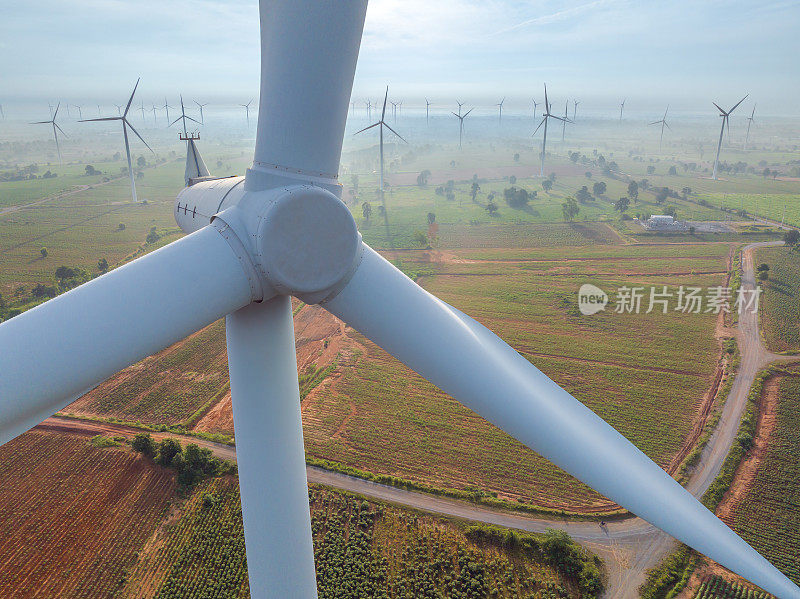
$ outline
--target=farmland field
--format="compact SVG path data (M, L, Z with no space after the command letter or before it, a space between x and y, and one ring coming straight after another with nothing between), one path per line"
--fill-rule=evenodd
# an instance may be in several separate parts
M547 563L546 542L542 537L517 537L516 543L507 543L484 532L413 512L358 499L342 493L312 487L309 491L318 586L321 598L387 598L460 596L478 599L489 595L503 597L523 597L538 592L544 597L580 597L577 577L564 575ZM149 543L119 596L130 599L153 597L160 599L207 597L249 597L239 495L235 479L218 479L198 490L185 506L180 517L165 524ZM596 567L591 557L578 550L584 558L589 573ZM499 539L514 538L502 532Z
M754 255L755 266L765 262L770 268L768 281L759 283L764 290L761 299L764 307L761 313L761 320L767 345L770 350L778 352L790 350L800 350L800 257L796 251L782 247L759 248Z
M0 595L9 599L21 599L35 596L58 597L106 598L114 595L123 585L128 569L136 563L138 553L164 517L173 499L176 486L170 471L149 464L129 451L119 448L97 449L90 444L88 437L74 437L34 430L0 447L0 475L3 481L0 493Z

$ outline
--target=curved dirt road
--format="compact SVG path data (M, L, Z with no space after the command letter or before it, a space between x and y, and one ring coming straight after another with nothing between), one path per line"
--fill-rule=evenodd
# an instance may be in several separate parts
M676 545L673 539L643 520L635 517L608 523L601 528L596 522L555 520L497 510L470 503L396 488L310 466L307 469L309 482L322 484L420 510L534 532L543 532L549 528L563 529L606 561L609 577L606 596L626 599L638 597L638 589L647 570L658 563ZM740 316L736 334L741 355L741 364L724 407L720 421L687 485L688 490L698 497L706 491L719 472L737 433L750 388L757 373L772 361L797 359L767 352L761 340L757 314L746 311ZM140 429L110 423L52 417L39 426L43 428L88 435L121 433L136 434ZM752 250L757 247L783 244L779 241L755 243L745 247L743 253L743 287L752 290L755 284ZM183 440L210 448L219 458L235 460L235 447L188 436ZM168 436L181 437L170 433L152 433L156 440Z

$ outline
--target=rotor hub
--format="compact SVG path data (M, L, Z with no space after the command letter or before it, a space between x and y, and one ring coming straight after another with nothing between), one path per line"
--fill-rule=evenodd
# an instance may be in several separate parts
M263 275L278 292L295 295L310 303L316 303L337 292L348 281L358 264L361 252L361 240L353 217L342 201L329 191L310 185L300 185L286 188L271 203L261 218L256 235L256 250L259 254L258 262Z

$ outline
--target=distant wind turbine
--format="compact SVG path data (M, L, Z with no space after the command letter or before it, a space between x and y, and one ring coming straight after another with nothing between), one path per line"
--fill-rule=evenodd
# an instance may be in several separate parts
M620 107L620 115L619 119L621 123L623 116L623 114L624 107L626 100L626 98L621 102Z
M754 105L751 114L747 119L748 121L745 144L744 145L744 150L746 150L748 145L749 139L750 128L754 120L754 114L756 106L754 103Z
M97 106L98 111L98 115L99 115L103 114L101 112L101 108L99 104Z
M459 113L452 112L453 115L459 119L459 149L462 150L463 132L463 123L465 118L471 113L473 109L471 109L462 115L460 114L461 108L464 104L459 102Z
M142 117L143 123L145 120L145 108L143 102L143 100L140 104L140 106Z
M544 177L544 165L546 153L546 139L548 119L552 118L558 120L565 120L551 113L551 106L548 99L546 88L546 83L544 86L544 94L545 98L544 102L545 110L543 118L537 127L533 134L534 136L539 129L544 124L544 130L542 147L541 160L540 176Z
M193 102L199 107L201 119L201 124L204 124L204 115L203 110L204 106L208 105L208 103L202 103L202 104L196 101Z
M532 99L533 105L534 105L533 116L534 122L536 119L536 111L539 103L534 99Z
M368 101L365 101L367 113L368 113L368 119L371 120L371 111L372 105L371 100L366 100Z
M50 114L51 120L54 116L54 113L53 108L51 103L48 103Z
M712 179L717 181L717 174L722 141L726 125L729 125L729 115L748 97L749 93L727 111L723 110L718 104L712 102L720 112L720 116L722 119L722 123L714 166L713 168Z
M62 163L62 156L60 151L60 147L58 141L58 134L59 130L66 138L67 136L56 122L57 114L60 106L60 102L53 113L50 121L44 121L34 122L30 124L51 124L53 129L54 137L60 164Z
M168 124L170 121L169 113L169 109L171 108L173 108L168 105L167 99L165 96L165 101L164 108L166 112L166 120Z
M125 108L124 112L121 116L115 117L109 117L83 120L79 122L114 121L121 121L123 131L127 161L131 185L133 202L137 202L134 173L132 167L131 153L130 153L127 129L130 128L148 149L154 154L155 153L131 124L131 123L126 119L140 79L137 79L134 89Z
M396 125L397 115L397 110L398 102L389 101L389 102L392 106L392 112L393 120Z
M426 98L425 97L426 105L426 124L430 123L429 122L429 108L431 104L431 102Z
M69 104L66 102L65 101L65 105L67 113L68 118L71 118L71 115L69 109Z
M79 113L79 119L82 119L82 107L79 105L74 105L74 107L78 109Z
M244 107L246 111L247 126L249 127L249 107L253 100L252 99L246 104L241 104L240 106Z
M117 107L118 111L118 116L121 116L122 113L121 112L122 105L114 105Z
M576 119L577 106L581 103L580 101L576 100L574 100L573 117L573 119L571 120L575 121Z
M499 107L499 124L503 123L502 122L502 114L505 97L503 97L503 99L497 104L495 105Z
M565 112L562 124L562 144L565 140L565 133L566 123L569 122L568 115L568 100L565 100Z
M385 127L403 141L407 143L405 139L385 122L385 116L388 97L388 87L387 85L380 121L368 126L361 130L357 131L354 135L357 135L375 127L379 127L380 153L380 164L379 189L382 196L384 188L384 155L383 142L384 136L383 131L383 127Z
M355 101L351 101L351 115L354 116L355 114L355 107L356 103Z
M157 115L156 115L158 108L153 103L152 108L154 120L154 126L157 126Z
M170 125L171 126L178 122L178 121L182 121L183 129L183 136L188 137L186 126L186 121L187 119L195 123L202 124L191 117L187 116L186 117L184 105L181 94L180 98L181 106L181 116L174 120Z
M669 106L668 104L662 119L649 123L650 125L661 124L661 133L660 138L659 149L661 149L662 145L664 132L664 128L671 129L666 121L666 117L668 112Z
M0 104L0 118L1 118L5 119L5 115L4 113L3 106L4 105Z

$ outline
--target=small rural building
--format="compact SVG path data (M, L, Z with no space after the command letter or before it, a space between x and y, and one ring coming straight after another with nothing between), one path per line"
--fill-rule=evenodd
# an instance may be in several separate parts
M684 231L688 229L686 223L674 219L674 217L670 215L652 215L645 223L645 228L649 230L658 231Z

